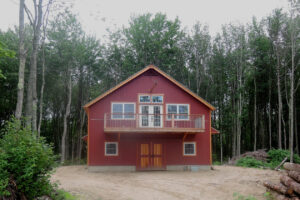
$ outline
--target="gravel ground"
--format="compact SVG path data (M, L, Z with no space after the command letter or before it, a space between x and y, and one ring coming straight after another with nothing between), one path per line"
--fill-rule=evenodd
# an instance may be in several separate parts
M175 172L161 171L139 172L107 173L93 173L88 171L86 166L64 166L58 168L51 178L52 182L58 182L62 188L81 199L86 200L175 200L179 199L224 200L235 199L232 194L237 193L244 196L252 195L259 200L263 200L266 191L262 183L264 180L277 181L278 183L280 173L269 170L244 168L229 166L214 166L215 170L195 172Z

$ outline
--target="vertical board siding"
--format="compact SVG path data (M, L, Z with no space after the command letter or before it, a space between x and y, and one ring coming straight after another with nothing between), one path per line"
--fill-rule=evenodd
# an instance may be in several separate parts
M92 166L101 165L136 165L140 162L137 157L139 154L139 148L137 144L152 142L156 144L162 144L156 151L162 151L163 157L161 161L156 160L155 162L163 162L163 165L208 165L211 163L210 124L210 109L167 79L158 74L155 76L148 76L142 75L121 87L98 102L89 107L88 129L89 131L88 144L89 148L88 153L88 165ZM184 141L196 141L197 156L183 156L182 141L183 143L183 134L167 134L169 133L157 134L127 133L121 133L118 149L118 156L110 157L104 155L104 141L118 141L118 134L110 133L104 133L104 113L111 113L111 102L136 102L136 113L139 112L138 94L145 93L150 93L151 89L153 94L164 94L163 109L163 113L166 113L166 104L189 104L190 114L203 114L205 119L205 132L187 136ZM146 166L148 161L143 161ZM149 152L151 147L149 145Z

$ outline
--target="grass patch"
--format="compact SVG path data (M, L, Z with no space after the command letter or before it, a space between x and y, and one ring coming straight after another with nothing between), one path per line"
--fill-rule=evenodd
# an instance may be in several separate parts
M57 190L55 195L52 196L53 199L58 200L75 200L79 199L77 198L68 192L61 189L60 189L58 190Z
M234 200L256 200L256 198L250 195L251 196L245 196L238 193L235 193L233 194Z

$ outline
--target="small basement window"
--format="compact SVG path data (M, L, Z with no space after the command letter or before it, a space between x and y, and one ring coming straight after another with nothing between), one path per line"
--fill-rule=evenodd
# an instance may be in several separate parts
M194 142L185 142L184 141L183 146L184 155L193 156L197 155L196 154L196 143Z
M118 154L118 143L116 142L105 142L105 156L117 156Z

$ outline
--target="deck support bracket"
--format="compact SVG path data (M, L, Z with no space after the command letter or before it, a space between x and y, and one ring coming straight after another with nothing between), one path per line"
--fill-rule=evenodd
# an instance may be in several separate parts
M185 138L187 137L188 133L184 133L184 135L182 140L184 143Z

